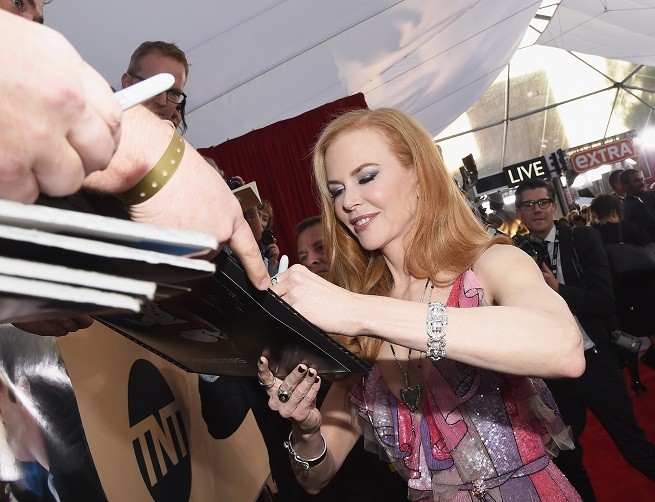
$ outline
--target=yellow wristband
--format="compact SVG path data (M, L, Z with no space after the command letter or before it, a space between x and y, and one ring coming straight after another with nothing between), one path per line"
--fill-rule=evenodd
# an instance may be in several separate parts
M125 192L116 195L122 202L128 205L135 205L144 202L156 194L168 181L173 175L177 169L182 159L185 148L185 143L178 132L174 131L172 138L166 150L160 159L150 171L134 186Z

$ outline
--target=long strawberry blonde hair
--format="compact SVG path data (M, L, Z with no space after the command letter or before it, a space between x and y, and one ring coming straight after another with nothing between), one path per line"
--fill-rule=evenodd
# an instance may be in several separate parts
M330 281L355 293L384 296L388 296L393 286L392 276L380 251L368 251L361 246L356 238L335 216L334 202L328 189L325 158L327 150L342 134L364 129L379 131L387 141L388 146L402 165L415 170L418 196L416 215L409 228L405 240L405 271L415 278L430 278L435 285L442 287L452 284L455 278L471 267L483 251L496 242L510 242L502 238L491 238L474 214L446 169L441 154L427 131L410 116L398 110L388 108L360 109L346 112L327 125L314 148L313 157L313 172L319 193ZM383 341L370 337L354 337L334 335L335 339L351 351L366 360L374 361Z

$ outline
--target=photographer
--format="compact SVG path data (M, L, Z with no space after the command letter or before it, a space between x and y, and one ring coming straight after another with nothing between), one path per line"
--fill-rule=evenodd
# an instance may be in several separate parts
M279 265L280 251L278 246L272 229L274 216L272 205L269 201L262 199L262 203L257 208L260 221L262 228L262 235L258 242L262 248L264 257L268 260L267 265L270 276L273 276L278 273Z
M516 215L529 230L528 241L518 246L532 254L540 266L545 282L564 299L578 322L584 341L586 368L581 377L546 381L560 410L564 422L572 427L576 450L562 451L555 462L586 502L595 500L595 495L582 461L582 451L579 440L585 425L587 408L593 412L607 431L626 461L650 479L655 481L655 446L647 440L644 430L638 425L617 356L611 348L608 325L615 308L612 280L606 252L598 232L590 227L569 227L554 221L557 205L553 186L541 180L530 180L519 185L516 191Z

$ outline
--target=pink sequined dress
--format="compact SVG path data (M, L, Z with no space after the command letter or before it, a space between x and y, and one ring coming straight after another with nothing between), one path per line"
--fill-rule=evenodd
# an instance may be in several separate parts
M377 364L362 384L355 385L350 393L354 411L364 432L366 448L392 463L408 482L408 499L413 500L455 501L460 502L476 500L525 502L534 501L577 501L581 500L569 482L554 465L549 454L573 447L568 430L562 422L550 393L541 380L505 375L445 359L430 365L427 385L420 413L412 414L403 402L395 398L382 378ZM482 304L483 289L472 271L467 271L456 281L447 304L451 307L476 307Z

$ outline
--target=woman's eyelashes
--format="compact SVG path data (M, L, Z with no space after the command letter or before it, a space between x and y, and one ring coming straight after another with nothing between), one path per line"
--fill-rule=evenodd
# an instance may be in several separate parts
M343 187L338 187L336 188L331 188L329 192L332 199L334 200L340 195L344 192L345 188Z
M377 171L375 172L367 173L362 175L358 180L358 184L362 185L374 180L378 173Z
M357 179L357 183L360 185L366 184L374 180L378 174L378 171L374 172L363 174ZM345 190L345 187L341 186L340 187L332 188L329 192L333 200L343 194Z

